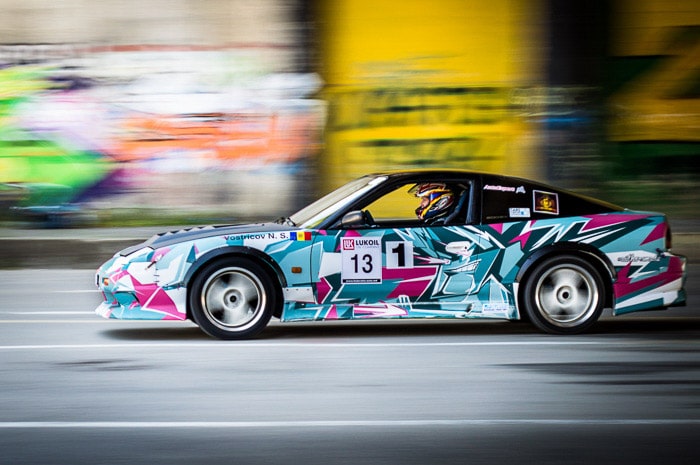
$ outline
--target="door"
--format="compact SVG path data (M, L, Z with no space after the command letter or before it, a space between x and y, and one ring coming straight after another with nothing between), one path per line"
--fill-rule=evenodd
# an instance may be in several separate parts
M448 186L453 197L444 213L427 221L416 217L416 207L421 201L412 190L416 182L401 184L383 196L363 206L365 222L316 236L315 251L318 267L311 272L316 276L315 291L316 303L335 306L337 318L444 317L467 317L472 305L471 298L477 291L473 274L479 265L473 253L477 250L474 231L469 232L464 223L469 195L469 186L453 184Z

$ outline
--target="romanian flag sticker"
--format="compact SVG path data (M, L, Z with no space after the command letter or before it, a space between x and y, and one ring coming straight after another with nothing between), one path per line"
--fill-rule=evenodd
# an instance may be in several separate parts
M312 239L312 233L309 231L297 231L293 232L290 232L290 240L293 241L308 241Z

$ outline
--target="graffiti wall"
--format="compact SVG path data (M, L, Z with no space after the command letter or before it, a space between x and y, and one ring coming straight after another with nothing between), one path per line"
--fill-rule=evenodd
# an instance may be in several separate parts
M610 129L610 139L617 142L647 142L651 141L700 142L700 96L698 74L700 70L700 4L691 0L682 0L671 2L659 0L629 1L619 0L616 5L615 16L616 25L612 39L615 79L610 102L614 117Z
M607 106L608 116L607 135L609 143L607 154L614 189L626 195L624 199L633 205L643 199L633 194L641 189L645 192L644 198L655 198L663 208L678 216L697 217L697 205L700 200L700 82L700 4L692 0L665 1L661 0L617 0L614 5Z
M435 166L495 171L539 178L542 172L539 157L535 102L542 91L542 76L539 56L543 40L537 26L544 5L540 2L512 0L427 2L412 0L397 3L390 0L341 0L329 5L323 3L319 10L323 64L321 73L327 85L323 95L329 104L326 153L324 166L327 182L333 184L368 171Z
M228 212L231 217L273 215L293 208L297 174L305 169L305 162L316 154L325 117L324 103L312 98L321 86L316 74L276 73L265 66L265 48L247 49L146 46L72 48L45 60L50 54L24 46L21 51L37 63L6 66L0 73L2 84L0 132L0 177L6 202L36 213L65 211L74 207L98 209L167 209L172 212ZM5 46L1 52L16 62L21 52ZM275 185L275 189L259 189L264 184Z

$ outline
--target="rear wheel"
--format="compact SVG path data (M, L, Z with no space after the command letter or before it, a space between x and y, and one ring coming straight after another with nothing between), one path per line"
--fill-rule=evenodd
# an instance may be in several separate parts
M554 334L576 334L587 330L596 322L603 310L605 299L605 287L599 272L587 261L571 254L547 259L536 265L527 278L523 291L523 303L526 314L534 325L543 331Z
M266 327L277 303L275 288L269 276L262 267L250 259L237 258L217 261L205 266L192 282L190 300L193 320L204 332L215 338L231 340L249 338L256 335Z

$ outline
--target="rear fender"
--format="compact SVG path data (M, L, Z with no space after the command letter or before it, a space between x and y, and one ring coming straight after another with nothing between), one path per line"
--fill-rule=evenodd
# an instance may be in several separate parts
M616 278L616 271L612 264L606 255L597 249L587 244L567 242L563 242L550 245L536 251L529 256L519 270L515 280L516 288L526 279L532 267L540 261L551 256L565 254L575 255L587 260L598 270L605 283L605 306L609 308L613 306L614 299L613 284ZM516 299L516 305L520 305L520 296L518 295Z

